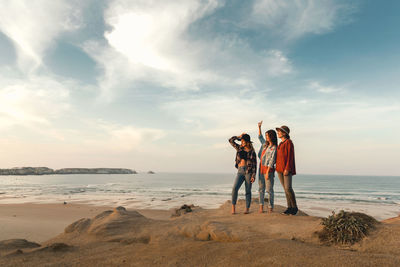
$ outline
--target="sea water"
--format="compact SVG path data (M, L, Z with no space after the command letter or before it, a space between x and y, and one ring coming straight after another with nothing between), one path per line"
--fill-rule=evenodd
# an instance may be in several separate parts
M120 205L131 208L167 209L177 207L183 204L193 204L207 208L217 208L231 198L231 192L235 174L197 173L158 173L154 174L140 173L139 174L113 175L55 175L33 176L0 176L0 204L14 203L83 203L97 205L115 206ZM340 210L364 212L380 220L400 215L400 177L369 176L307 175L293 176L293 185L299 208L310 215L319 216L327 216ZM286 206L286 201L283 189L277 177L275 177L275 204ZM253 198L258 197L258 178L252 188ZM244 198L244 184L239 193L239 198Z

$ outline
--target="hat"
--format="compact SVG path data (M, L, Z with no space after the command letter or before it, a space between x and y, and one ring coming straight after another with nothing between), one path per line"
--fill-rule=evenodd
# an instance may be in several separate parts
M290 132L290 129L286 126L280 126L282 127L277 127L276 129L277 131L281 131L287 134L288 136Z
M241 140L245 140L247 142L251 142L250 137L248 134L244 134L241 136Z

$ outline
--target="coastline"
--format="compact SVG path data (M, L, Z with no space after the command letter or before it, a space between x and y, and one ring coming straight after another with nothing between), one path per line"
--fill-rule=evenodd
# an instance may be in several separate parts
M35 199L29 198L2 198L0 194L0 207L4 206L43 205L55 206L60 205L65 201L70 205L79 206L87 206L99 208L104 207L108 207L123 206L129 209L152 210L168 211L186 203L191 204L195 203L205 209L211 210L216 208L225 203L229 196L222 198L215 199L183 198L173 199L175 198L147 199L138 200L138 198L122 196L85 196L81 195L71 198L63 196L51 197L41 196ZM344 203L330 202L332 203L315 202L298 199L298 205L303 211L312 216L321 217L326 217L332 214L332 212L338 213L341 210L352 212L352 211L365 213L380 221L392 218L400 215L400 211L399 207L386 205L351 203ZM285 198L276 198L275 203L279 205L285 205Z
M166 210L184 204L195 204L207 209L215 209L231 198L232 174L225 174L159 173L150 175L145 173L128 175L73 175L19 176L2 176L0 180L0 204L8 204L29 203L46 204L61 203L86 204L98 206L123 206L129 209L157 209ZM364 178L338 177L323 176L311 177L298 175L294 184L298 205L302 210L311 215L325 217L331 215L332 211L337 212L341 210L362 212L372 216L378 220L382 220L397 216L400 212L400 195L397 189L400 185L400 178L384 177L377 179ZM286 205L286 199L281 185L276 180L275 191L275 204ZM257 183L253 185L252 194L253 198L258 198ZM244 189L239 192L240 198L244 197Z

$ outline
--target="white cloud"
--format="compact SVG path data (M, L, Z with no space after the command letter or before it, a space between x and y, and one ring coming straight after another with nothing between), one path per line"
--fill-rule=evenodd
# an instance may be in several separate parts
M346 22L350 13L354 10L354 6L350 3L342 3L332 0L291 0L285 1L263 0L256 0L254 4L252 17L255 23L262 25L276 33L278 33L286 39L295 39L307 34L322 34L333 30L338 24Z
M211 12L220 6L217 0L202 1L198 0L168 2L164 1L134 1L116 0L111 2L105 12L105 21L112 29L104 34L109 46L103 46L95 42L88 42L83 48L103 67L104 76L99 79L103 92L111 91L116 87L123 87L135 80L145 80L173 88L197 90L198 84L211 79L215 79L216 75L209 71L200 69L196 64L199 58L198 51L202 46L187 39L185 33L191 23ZM115 73L120 78L119 82L115 82Z
M17 51L18 59L18 64L21 69L27 72L33 71L42 64L42 59L46 50L54 44L56 38L63 32L77 29L80 25L79 1L55 0L50 1L44 0L37 0L33 1L25 0L5 0L1 2L0 15L0 30L14 42Z
M328 86L322 85L318 82L316 81L312 81L314 82L310 82L309 86L311 89L321 93L329 94L332 93L340 93L345 91L345 89L341 87Z
M112 30L104 35L111 46L124 55L132 62L140 64L154 69L163 70L174 72L185 66L185 61L179 60L178 53L183 50L187 50L189 44L184 40L183 36L189 25L193 22L219 7L218 1L214 0L201 1L197 0L184 0L168 2L164 1L135 1L117 0L110 3L110 8L106 10L105 19L112 28Z
M265 77L285 75L293 71L292 64L282 51L276 50L266 51L260 54L252 49L247 42L233 35L218 35L211 38L207 36L190 36L189 31L190 26L199 19L211 14L219 8L224 8L220 1L213 0L203 1L199 0L177 1L132 1L116 0L111 2L105 12L105 21L110 26L110 30L104 34L107 43L96 41L87 42L83 47L86 52L91 55L103 70L103 75L98 77L99 85L102 91L104 100L112 98L115 90L135 87L135 82L142 81L166 88L171 88L181 90L198 90L211 85L216 88L227 87L246 87L254 87L257 82Z
M67 81L58 81L49 77L33 75L29 75L21 79L16 77L12 78L0 78L0 128L5 129L14 126L21 126L29 128L35 128L40 129L41 127L51 125L51 120L60 116L70 108L69 103L69 90L68 86L72 84Z
M278 50L272 50L268 51L267 56L265 59L265 65L267 68L266 72L271 76L279 76L290 73L294 70L293 69L292 65L289 59L285 56L283 52Z
M257 134L257 122L264 119L264 127L272 128L280 123L278 120L277 114L279 111L274 103L268 101L261 95L254 93L241 96L211 95L200 97L193 99L186 99L164 104L162 108L166 112L175 115L179 120L183 122L182 131L189 129L192 134L208 138L226 138L244 131L252 133L253 139Z
M89 139L83 140L83 145L92 147L91 149L109 150L119 152L143 151L154 142L162 138L166 135L165 131L160 129L137 127L129 125L121 125L104 121L95 121L97 122L92 122L93 126L97 128L96 132L99 132L100 134Z

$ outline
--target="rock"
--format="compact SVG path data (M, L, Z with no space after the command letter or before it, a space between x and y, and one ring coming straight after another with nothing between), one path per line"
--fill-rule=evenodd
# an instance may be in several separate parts
M125 208L122 206L118 206L118 207L114 209L114 210L122 212L126 212L127 211L126 208Z
M236 242L241 241L237 235L232 232L231 228L227 225L221 222L213 221L206 221L201 225L197 225L189 224L182 227L177 227L178 232L186 237L190 238L194 238L195 240L202 241L207 241L230 242Z
M200 231L196 236L196 239L202 241L207 241L211 240L211 237L208 231L204 230Z
M155 172L154 172L150 170L151 171L146 172L149 174L155 174Z
M6 240L0 241L0 250L22 249L29 248L35 248L40 247L40 244L33 242L28 241L24 239L8 239L10 240Z
M20 249L17 250L12 252L6 255L7 257L12 256L17 256L23 254L23 251Z
M75 232L76 233L81 233L87 230L87 229L90 225L91 220L87 218L83 218L71 224L64 229L64 233L66 233L66 234Z
M65 228L64 233L55 242L68 240L68 243L74 244L74 241L85 240L84 242L100 241L128 243L132 242L141 243L145 243L149 242L150 238L139 231L149 223L149 219L148 219L136 211L129 211L120 206L118 207L101 213L91 219L86 218L78 220Z
M64 243L52 243L54 244L47 245L47 246L40 249L37 251L45 251L58 252L67 251L73 248L73 247L68 245Z
M15 167L17 168L5 169L0 169L0 175L39 175L62 174L136 174L137 172L133 170L129 169L117 168L65 168L57 170L54 170L47 167Z
M193 204L189 205L183 204L185 205L182 205L179 209L175 209L175 213L171 215L171 217L175 217L180 216L183 214L184 214L194 211L191 209L195 207L194 206Z
M45 175L54 174L54 170L46 167L14 167L16 168L6 169L0 169L0 175Z
M129 169L113 168L64 168L55 171L55 174L133 174L137 172L135 172Z

